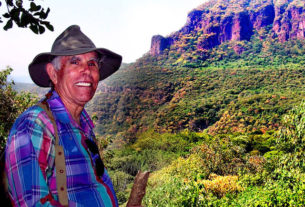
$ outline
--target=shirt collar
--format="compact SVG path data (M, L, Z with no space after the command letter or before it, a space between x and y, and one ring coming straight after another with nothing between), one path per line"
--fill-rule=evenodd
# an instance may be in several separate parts
M47 101L56 121L58 121L65 124L70 123L74 123L78 126L72 118L72 117L68 111L65 107L60 97L56 91L54 90L52 93L52 95ZM94 125L89 115L88 114L85 109L83 109L80 119L81 126L80 126L82 130L83 130L86 132L94 128Z

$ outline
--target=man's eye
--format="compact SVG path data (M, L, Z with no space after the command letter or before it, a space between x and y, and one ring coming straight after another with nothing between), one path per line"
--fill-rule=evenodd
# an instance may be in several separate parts
M69 63L74 64L78 65L78 61L74 60L69 61L71 62Z
M88 61L88 66L96 66L97 68L97 63L94 61L90 61L89 63Z

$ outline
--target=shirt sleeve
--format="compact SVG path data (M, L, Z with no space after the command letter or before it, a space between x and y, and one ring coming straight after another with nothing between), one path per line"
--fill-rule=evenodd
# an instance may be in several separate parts
M52 157L52 138L47 131L46 126L41 119L39 119L38 115L29 114L18 119L17 120L12 129L9 136L6 151L6 171L8 178L9 192L15 206L54 206L58 205L49 199L50 191L46 179L46 172L48 168L48 162Z

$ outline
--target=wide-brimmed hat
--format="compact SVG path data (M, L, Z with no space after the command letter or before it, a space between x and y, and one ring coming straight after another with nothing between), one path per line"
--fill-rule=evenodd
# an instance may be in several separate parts
M51 81L46 71L46 66L54 57L59 56L68 56L81 54L90 52L94 51L97 52L101 62L99 70L100 70L100 81L108 77L118 70L121 64L122 60L121 56L107 49L103 48L97 48L94 44L86 35L82 33L78 25L73 25L69 27L55 39L52 47L51 52L42 53L37 55L29 66L29 72L33 82L39 86L44 87L50 87Z

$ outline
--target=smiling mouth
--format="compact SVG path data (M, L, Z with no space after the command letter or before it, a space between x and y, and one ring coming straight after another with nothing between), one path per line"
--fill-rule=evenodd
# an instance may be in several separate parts
M86 82L79 82L75 84L76 86L89 87L93 84Z

